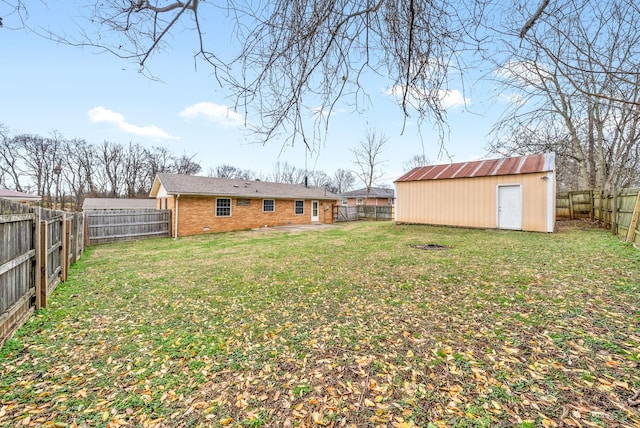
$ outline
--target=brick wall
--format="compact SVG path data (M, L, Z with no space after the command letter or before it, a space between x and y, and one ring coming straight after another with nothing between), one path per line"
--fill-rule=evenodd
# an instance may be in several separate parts
M253 228L300 224L311 224L311 212L312 200L304 200L304 214L296 215L294 211L295 200L285 200L275 199L275 212L263 212L263 199L249 199L249 206L239 206L237 198L231 198L231 217L216 217L216 197L181 196L178 201L178 235L183 236L207 233L252 229ZM318 214L321 223L329 223L333 221L332 216L334 200L323 201L319 199ZM169 198L168 209L174 209L173 197ZM176 220L172 213L173 222Z

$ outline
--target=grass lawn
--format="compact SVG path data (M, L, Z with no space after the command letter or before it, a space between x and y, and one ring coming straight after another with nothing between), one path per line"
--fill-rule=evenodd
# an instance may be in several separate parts
M273 232L241 232L178 239L163 239L93 247L72 270L68 282L59 286L48 309L37 312L0 352L0 426L140 426L353 427L640 426L640 406L630 401L640 388L640 252L602 230L584 228L577 222L555 234L473 230L373 223L353 223L326 230L297 233ZM449 249L433 251L411 247L437 243Z

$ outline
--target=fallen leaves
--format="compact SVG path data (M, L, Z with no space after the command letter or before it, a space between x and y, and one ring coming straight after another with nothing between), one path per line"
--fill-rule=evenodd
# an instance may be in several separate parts
M461 425L496 426L640 426L639 406L640 318L640 274L631 268L630 249L595 232L543 235L357 223L322 233L278 235L227 234L174 241L162 240L98 247L76 267L69 282L58 287L50 308L35 315L0 355L0 426L256 426L429 428ZM409 243L439 241L452 248L446 252L418 252ZM615 277L627 287L609 286Z

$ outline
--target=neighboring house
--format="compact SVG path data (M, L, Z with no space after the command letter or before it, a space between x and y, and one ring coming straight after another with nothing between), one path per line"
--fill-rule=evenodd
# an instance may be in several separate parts
M156 209L157 207L156 200L151 198L143 199L112 198L85 198L82 207L84 211L93 210L118 210L141 209Z
M0 187L0 198L7 199L15 202L24 203L37 203L41 201L41 197L39 196L21 192L9 190Z
M150 195L157 201L157 208L172 210L172 233L174 237L216 232L230 231L295 224L332 223L332 205L336 204L338 197L322 188L316 187L307 187L301 184L287 184L253 180L228 179L161 173L155 177Z
M367 189L365 188L342 193L338 195L341 200L341 206L355 206L359 205L376 206L393 206L395 198L395 193L393 189L386 188L372 187L367 196Z
M396 180L396 202L395 219L397 223L429 224L481 228L491 228L549 232L553 232L555 221L555 154L546 154L420 167L414 169Z

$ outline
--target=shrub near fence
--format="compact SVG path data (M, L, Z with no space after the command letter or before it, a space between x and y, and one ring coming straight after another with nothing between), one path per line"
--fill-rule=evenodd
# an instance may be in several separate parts
M68 213L43 209L0 199L0 347L26 320L35 309L47 306L48 298L59 282L65 280L71 260L76 261L83 252L83 241L77 238L82 235L83 223L81 213ZM76 241L75 245L71 243L72 236Z

